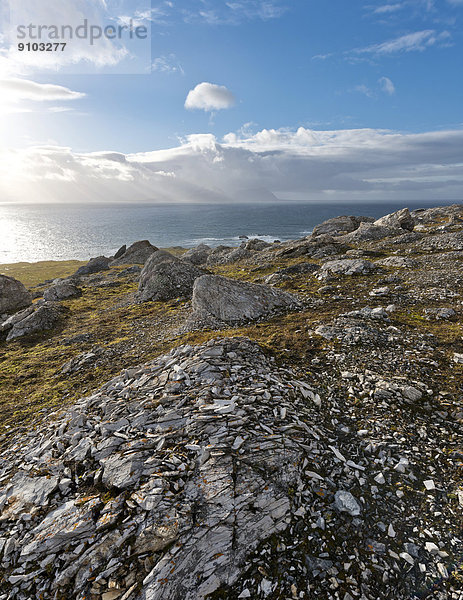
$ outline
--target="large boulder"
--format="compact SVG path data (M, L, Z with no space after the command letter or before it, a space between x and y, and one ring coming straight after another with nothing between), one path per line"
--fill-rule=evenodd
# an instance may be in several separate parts
M7 341L22 337L31 335L55 328L61 320L64 314L64 310L59 303L53 302L43 302L43 303L31 306L9 318L7 321L3 322L0 328L0 333L7 334Z
M112 261L111 265L114 266L126 264L145 264L149 257L159 249L154 246L147 240L142 241L138 241L127 248L123 254L115 260Z
M346 236L333 237L327 234L321 234L317 236L305 238L301 240L291 241L281 245L281 248L275 253L275 257L296 258L304 256L319 259L332 255L345 253L350 247L344 243L339 242Z
M376 224L378 223L368 223L362 222L356 230L348 234L340 236L339 239L346 243L354 243L358 242L379 240L390 237L394 237L403 234L404 230L400 227L394 227Z
M0 314L13 312L29 306L32 304L32 296L21 282L11 277L4 275L0 275Z
M78 268L73 277L77 277L84 276L107 270L109 270L109 264L111 261L111 259L104 256L101 256L90 259L88 263Z
M193 320L198 317L207 321L207 314L216 320L226 323L235 323L248 320L254 320L269 314L279 309L300 308L300 303L297 297L292 294L271 287L267 285L256 284L233 280L224 277L212 275L204 275L195 281L193 291L192 306L194 313Z
M68 280L64 280L57 283L53 285L44 292L43 296L44 300L49 301L59 301L79 297L82 293L79 287L76 286L73 282Z
M370 217L358 216L347 216L343 215L343 216L336 217L325 221L314 228L312 234L313 238L323 234L336 235L344 233L349 233L357 229L361 222L371 223L375 220Z
M384 216L378 219L373 224L377 226L382 226L389 227L395 229L404 229L408 231L413 231L415 223L413 218L410 213L408 207L398 211Z
M258 251L259 252L268 248L272 247L272 244L258 238L253 238L246 241L241 244L246 250L254 251Z
M202 243L197 246L187 251L181 258L181 260L189 262L195 265L201 265L205 264L209 256L212 251L212 248L206 244Z
M165 251L157 250L150 258L145 265L141 273L137 297L140 301L165 301L171 299L181 297L188 298L192 295L194 280L205 274L205 271L186 261L182 261Z
M373 262L360 259L341 259L325 262L321 268L319 278L323 279L331 275L343 275L347 276L368 274L378 268Z

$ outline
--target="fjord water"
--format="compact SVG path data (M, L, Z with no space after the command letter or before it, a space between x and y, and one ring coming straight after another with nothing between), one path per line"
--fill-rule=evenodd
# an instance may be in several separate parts
M259 237L268 241L295 239L308 235L315 225L329 218L344 214L378 217L407 206L411 209L453 203L440 201L429 202L379 203L375 204L355 203L292 203L286 202L267 204L177 204L173 205L145 204L134 205L122 204L59 204L38 205L0 204L0 264L25 261L87 259L100 255L112 255L121 245L144 239L159 247L192 247L202 242L215 246L220 244L237 245L241 242L238 236Z

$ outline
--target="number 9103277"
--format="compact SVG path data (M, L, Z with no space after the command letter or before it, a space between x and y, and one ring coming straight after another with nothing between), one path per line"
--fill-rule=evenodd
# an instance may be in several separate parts
M67 44L64 42L29 42L25 43L18 43L17 49L21 52L26 51L31 52L55 52L64 51Z

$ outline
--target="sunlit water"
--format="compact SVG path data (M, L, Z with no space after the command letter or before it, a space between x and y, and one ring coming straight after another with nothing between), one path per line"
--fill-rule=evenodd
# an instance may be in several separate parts
M309 204L280 203L276 204L212 205L0 205L0 264L23 261L87 259L99 255L111 255L122 245L145 239L160 247L182 246L191 247L204 242L214 247L220 244L237 245L241 242L238 236L259 237L269 241L295 239L308 235L315 225L329 218L343 214L352 214L378 217L404 207L402 203L385 203L373 205L355 203L333 204ZM428 207L444 202L408 203L409 208Z

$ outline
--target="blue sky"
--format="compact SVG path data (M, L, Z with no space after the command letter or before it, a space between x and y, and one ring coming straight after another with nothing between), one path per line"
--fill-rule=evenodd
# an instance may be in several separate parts
M106 162L111 150L138 167L154 163L172 179L182 177L183 162L165 151L183 149L183 161L196 162L198 151L204 163L211 152L220 152L215 164L228 164L237 153L254 152L261 161L263 152L291 153L300 170L301 152L309 161L315 145L297 131L335 133L317 136L317 161L334 147L331 142L335 136L336 157L346 146L361 167L365 146L383 154L392 141L424 154L420 169L430 164L435 171L429 190L447 178L451 185L437 192L444 197L461 197L462 175L458 152L462 155L463 57L463 0L415 0L348 2L341 0L192 0L153 2L151 7L115 0L59 0L86 14L89 6L105 19L117 22L132 18L151 27L151 65L142 65L141 74L128 74L125 62L95 67L88 55L80 62L81 74L73 74L78 63L46 65L18 65L5 44L0 53L0 92L3 96L3 151L27 151L33 169L32 149L48 147L64 148L82 168L81 154L102 153ZM394 193L416 193L424 188L423 180L410 192L410 178L418 166L410 164L407 174L388 173L389 191L383 194L384 200ZM367 191L362 182L377 188L385 175L372 164L370 176L359 176L358 192ZM238 180L230 187L230 171L223 186L215 180L212 192L230 198L240 189ZM276 196L287 195L265 179L253 181L245 174L245 185L251 189L264 188ZM325 189L318 182L314 194L349 193L349 184L340 190L328 181ZM285 184L289 195L304 197L303 181L292 190ZM341 171L327 173L328 179L348 173L344 162ZM165 152L149 159L140 155L155 151ZM60 154L58 169L69 159ZM45 23L47 14L33 15ZM89 179L96 184L94 167ZM433 157L429 157L429 144L433 144ZM383 155L378 167L389 161ZM117 176L131 179L128 172ZM407 184L398 187L397 178ZM190 104L184 105L191 91Z

